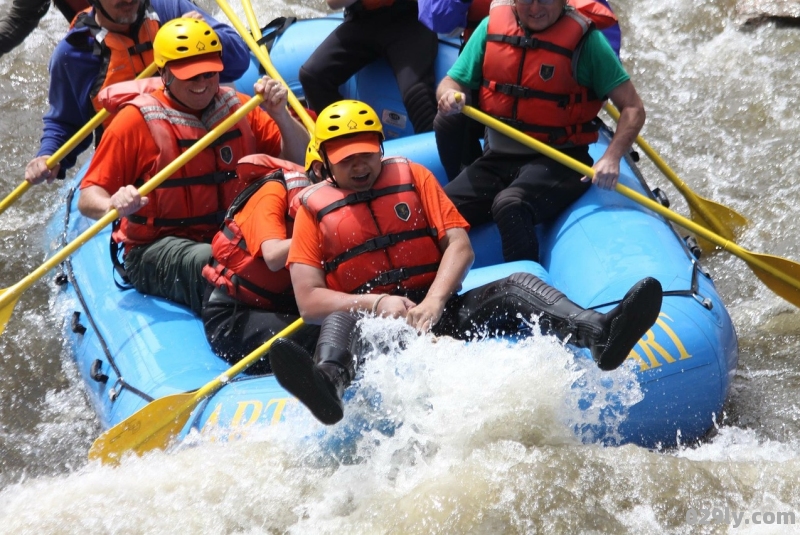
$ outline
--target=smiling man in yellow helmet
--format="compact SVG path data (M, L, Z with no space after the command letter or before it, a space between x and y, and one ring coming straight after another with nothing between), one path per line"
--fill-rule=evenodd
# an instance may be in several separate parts
M290 115L286 107L288 90L280 83L265 76L255 84L255 92L264 96L264 103L178 171L147 197L140 196L136 187L157 173L247 101L247 96L219 85L222 46L216 33L207 23L196 19L182 18L170 21L159 30L154 41L155 62L160 69L162 87L151 93L142 94L127 103L105 102L112 108L123 106L104 135L81 185L79 208L84 215L97 220L114 207L119 213L122 221L112 237L125 248L124 266L131 284L142 293L164 297L186 305L199 314L206 285L201 273L211 256L210 243L229 205L247 184L236 177L236 164L244 155L262 153L299 163L303 162L309 137L303 126ZM120 92L108 90L106 94L110 101ZM126 82L132 86L147 82Z
M224 47L223 58L225 69L220 75L222 83L233 82L245 72L249 65L250 57L248 48L234 29L216 20L208 13L190 0L86 0L92 7L79 13L74 19L67 35L57 44L49 63L50 80L48 97L50 108L43 118L44 125L39 152L26 166L25 179L30 183L52 182L56 178L64 178L66 170L74 165L76 159L91 143L90 135L58 164L51 169L47 168L46 161L88 122L101 107L97 96L102 89L115 83L132 80L153 62L153 40L160 26L171 20L179 18L194 18L205 21L214 29ZM95 146L99 143L102 127L95 130Z
M647 277L630 289L617 307L605 314L582 308L531 273L519 273L457 295L475 257L467 233L469 227L428 169L400 157L382 158L383 129L373 109L360 101L340 101L320 112L312 144L319 158L311 163L315 173L328 179L303 191L287 260L299 311L307 323L323 324L314 357L290 339L278 339L270 351L270 363L278 381L326 425L338 422L343 416L342 393L354 378L358 360L359 318L365 314L401 317L418 330L465 339L475 332L517 332L522 321L538 315L541 326L577 346L590 348L597 365L606 371L617 368L656 320L661 307L662 291L659 281Z

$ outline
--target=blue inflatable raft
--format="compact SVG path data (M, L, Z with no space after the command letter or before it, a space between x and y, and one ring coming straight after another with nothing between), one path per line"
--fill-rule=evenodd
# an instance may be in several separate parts
M477 258L463 288L469 289L518 271L532 272L555 286L580 305L608 311L634 283L648 275L659 279L666 292L658 321L630 354L643 399L630 407L618 407L625 415L608 426L595 420L575 429L583 439L609 443L633 443L647 447L699 440L714 424L714 417L720 415L737 362L738 348L733 325L710 277L685 242L665 220L618 194L593 188L556 221L540 229L542 265L530 262L503 264L496 227L488 226L470 231ZM230 365L210 352L201 321L187 309L161 299L121 290L115 284L109 253L110 228L83 245L64 265L60 300L72 316L70 338L75 361L103 428L123 421L152 400L175 393L193 391L219 377ZM240 375L196 407L180 438L194 429L229 428L231 437L245 427L260 424L268 425L286 421L284 409L292 399L271 376ZM387 134L386 155L404 155L427 166L445 181L432 134L413 136L389 66L379 62L362 71L342 88L345 96L369 102L383 119ZM303 95L296 75L299 66L341 19L333 17L296 22L284 28L273 44L271 58L297 96ZM77 193L71 192L61 216L54 219L49 232L67 243L93 223L77 211ZM654 197L631 161L623 161L621 183L650 198ZM441 78L458 53L455 42L442 41L436 71ZM259 71L255 62L238 86L249 93ZM591 149L596 161L608 145L610 134L606 131ZM575 359L591 359L586 350L575 350ZM591 406L592 392L581 392L586 407Z

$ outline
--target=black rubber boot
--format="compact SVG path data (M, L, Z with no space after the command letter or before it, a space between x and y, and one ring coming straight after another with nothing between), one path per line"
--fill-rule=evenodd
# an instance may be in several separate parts
M351 377L347 367L353 359L349 351L341 350L338 355L331 352L339 349L328 345L317 348L317 356L327 360L314 364L311 355L302 347L289 339L280 339L273 344L269 354L270 363L276 378L281 385L307 407L318 420L327 425L335 424L343 418L343 405L341 399L344 391L351 381ZM344 366L338 362L343 361Z
M619 305L605 314L583 308L569 300L566 296L553 288L553 297L561 296L551 305L543 308L541 315L542 324L550 323L553 330L560 336L572 335L571 342L580 347L589 348L598 367L603 370L614 370L622 364L638 341L656 321L660 312L662 300L662 287L658 280L648 277L638 282L628 291Z
M437 332L458 336L458 331L473 330L486 325L491 331L512 332L518 328L521 317L539 316L539 322L543 332L551 332L562 338L570 337L570 343L590 349L599 367L604 370L612 370L620 366L638 341L656 321L661 308L662 290L659 282L652 278L645 278L631 288L617 307L605 314L583 308L571 301L561 292L530 273L520 272L468 292L458 297L458 314L445 315L436 328Z
M342 394L355 376L356 363L350 348L359 331L355 328L358 319L347 313L335 313L328 317L323 324L313 360L306 349L288 339L279 339L273 345L269 353L269 358L273 373L280 384L306 406L318 420L327 425L335 424L343 418Z

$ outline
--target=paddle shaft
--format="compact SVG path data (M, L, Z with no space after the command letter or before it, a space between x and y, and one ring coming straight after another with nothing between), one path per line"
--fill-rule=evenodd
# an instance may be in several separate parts
M48 169L52 169L79 144L111 115L107 110L102 109L61 147L52 155L47 159L45 163ZM0 215L30 188L31 184L27 181L23 181L15 190L0 202ZM157 70L155 63L151 63L148 67L139 74L136 79L148 78L154 74Z
M769 264L738 245L670 210L658 203L618 183L615 188L617 192L661 215L665 218L694 233L762 270L796 289L800 290L800 280ZM466 104L463 109L464 114L501 133L578 172L590 177L594 176L594 169L569 157L557 150L520 132L496 119ZM793 296L794 301L785 295L780 296L797 305L797 296Z
M225 0L216 0L218 5L228 18L237 31L264 68L268 75L272 78L281 82L288 88L288 86L276 69L274 67L267 52L266 46L260 46L247 31L241 21ZM299 118L309 133L313 135L315 124L313 120L291 90L288 91L288 102ZM249 0L243 0L243 5L251 18L250 23L253 29L254 34L257 35L258 25Z
M684 197L689 205L708 225L712 231L729 240L734 238L734 234L731 229L724 224L713 212L705 207L702 199L683 181L676 174L641 135L637 135L636 142L639 146L657 167L673 184ZM619 121L620 113L613 105L606 103L604 109L615 121ZM734 212L739 218L745 219L738 214Z
M19 295L48 272L62 262L89 240L119 217L117 210L112 209L89 228L55 254L39 267L14 285L5 290L0 297L0 310L15 302ZM142 196L146 196L202 151L264 101L262 95L257 95L199 140L186 151L140 187L138 191Z
M96 439L89 452L89 459L100 459L104 462L115 462L124 452L132 450L140 454L153 449L164 449L183 428L191 412L198 403L223 387L233 378L244 371L262 357L276 340L290 335L303 325L303 319L299 318L246 356L226 371L193 393L168 396L155 400L112 428Z

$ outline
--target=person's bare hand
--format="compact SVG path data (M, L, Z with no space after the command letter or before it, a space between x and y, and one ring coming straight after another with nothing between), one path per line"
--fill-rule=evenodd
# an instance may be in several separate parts
M149 200L147 197L142 197L137 189L132 184L119 189L117 192L110 197L110 208L116 209L120 217L123 217L135 213L144 206L148 204Z
M25 170L25 180L31 184L34 185L47 181L48 184L52 183L57 177L60 169L60 164L56 164L52 169L48 169L46 162L50 157L49 155L44 155L35 158L28 163Z
M267 76L264 76L254 84L254 92L263 96L264 100L262 107L273 119L277 115L283 113L288 113L286 108L288 101L288 90L284 84Z

